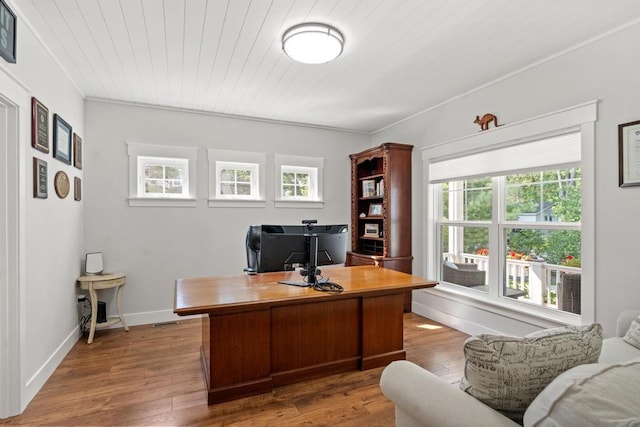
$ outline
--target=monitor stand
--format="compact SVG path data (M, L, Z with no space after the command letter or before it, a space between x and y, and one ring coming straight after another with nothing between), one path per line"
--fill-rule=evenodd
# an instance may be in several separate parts
M326 278L318 279L318 277L321 273L317 267L318 245L318 236L315 234L307 234L305 235L309 240L309 261L304 270L301 270L301 274L306 277L306 281L279 281L278 283L287 285L303 287L310 287L317 291L328 292L342 292L343 290L342 286L331 282Z

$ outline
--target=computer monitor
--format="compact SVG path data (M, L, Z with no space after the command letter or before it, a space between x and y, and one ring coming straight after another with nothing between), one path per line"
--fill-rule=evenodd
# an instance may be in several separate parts
M317 262L316 266L345 263L348 239L348 225L323 225L309 224L312 225L267 225L251 226L247 232L247 252L248 270L259 273L265 272L293 270L297 267L307 267L311 258L309 252L309 234L316 234L318 239Z

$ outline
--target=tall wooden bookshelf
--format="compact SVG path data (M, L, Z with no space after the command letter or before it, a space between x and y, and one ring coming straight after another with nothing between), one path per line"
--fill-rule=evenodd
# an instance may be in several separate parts
M351 209L352 223L351 232L352 250L347 253L346 265L374 265L408 273L412 273L411 208L411 158L413 146L409 145L389 142L351 155L351 184L352 204ZM405 311L411 311L411 292L405 296Z

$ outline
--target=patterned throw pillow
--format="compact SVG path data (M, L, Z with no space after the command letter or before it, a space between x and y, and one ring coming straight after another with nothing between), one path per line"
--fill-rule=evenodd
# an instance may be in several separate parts
M632 322L628 330L623 338L624 341L629 344L640 349L640 317Z
M538 331L522 338L484 334L468 338L464 344L465 370L460 386L462 390L513 420L521 423L524 412L537 395L559 374L577 365L597 362L602 348L602 327L598 324L580 326L568 326Z

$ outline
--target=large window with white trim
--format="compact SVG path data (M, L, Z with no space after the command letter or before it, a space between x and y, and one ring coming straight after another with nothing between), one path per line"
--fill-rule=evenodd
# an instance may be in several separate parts
M552 309L580 314L581 232L581 169L578 163L557 168L536 170L510 174L449 181L433 185L433 191L437 192L440 211L437 220L438 239L441 243L439 256L442 260L441 280L474 292L488 293L493 282L499 284L499 296Z
M596 101L583 104L424 148L422 153L425 182L425 229L424 252L425 275L440 280L440 285L424 293L446 294L448 298L459 303L522 319L544 318L556 322L576 324L593 321L595 313L594 242L595 183L594 168Z

